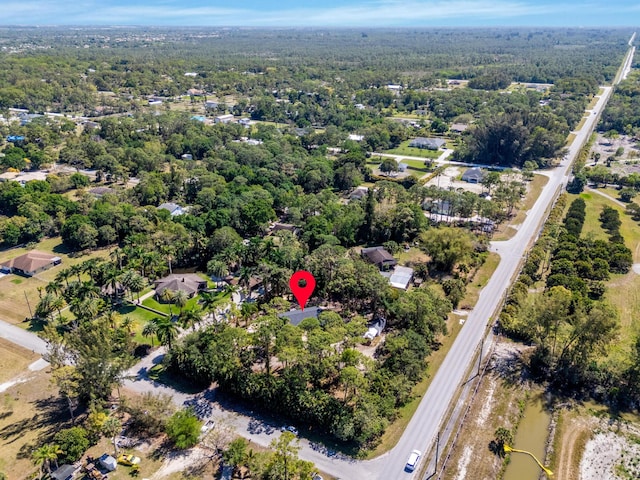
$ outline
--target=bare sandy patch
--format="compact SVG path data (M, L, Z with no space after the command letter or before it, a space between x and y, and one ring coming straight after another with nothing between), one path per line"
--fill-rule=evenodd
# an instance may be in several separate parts
M640 467L637 460L640 456L640 445L634 442L622 433L617 433L610 431L596 433L587 443L580 464L580 480L613 480L629 478L640 478Z
M488 418L491 411L493 399L495 388L495 380L491 377L489 377L489 384L487 388L486 396L481 410L478 415L476 419L476 424L479 426L484 425Z
M159 470L154 473L150 480L159 480L177 472L184 472L190 469L206 463L209 459L209 455L201 448L196 447L188 450L170 453Z
M473 448L468 445L464 447L464 450L458 462L458 471L455 480L465 480L467 477L467 467L471 460L473 452Z

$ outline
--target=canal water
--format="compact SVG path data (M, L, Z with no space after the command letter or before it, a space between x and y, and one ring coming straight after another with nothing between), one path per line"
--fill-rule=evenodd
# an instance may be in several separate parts
M544 400L542 395L538 395L530 398L525 408L524 415L518 428L513 447L517 449L524 450L533 453L544 465L545 449L548 436L548 429L551 419L551 414L544 407ZM511 453L511 460L505 471L504 480L538 480L541 470L534 460L528 455L520 453Z

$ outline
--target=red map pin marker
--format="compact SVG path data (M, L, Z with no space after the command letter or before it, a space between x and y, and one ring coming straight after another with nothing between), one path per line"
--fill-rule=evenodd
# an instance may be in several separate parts
M311 273L307 271L301 270L294 273L289 280L289 285L292 292L303 310L307 300L311 297L316 285L315 279ZM300 286L299 283L303 279L306 283L305 287Z

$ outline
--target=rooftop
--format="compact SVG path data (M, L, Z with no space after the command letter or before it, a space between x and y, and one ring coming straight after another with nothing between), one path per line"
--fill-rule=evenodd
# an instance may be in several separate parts
M292 325L296 326L300 324L304 319L309 318L317 318L323 309L319 307L309 307L303 310L294 310L277 315L281 318L287 318Z

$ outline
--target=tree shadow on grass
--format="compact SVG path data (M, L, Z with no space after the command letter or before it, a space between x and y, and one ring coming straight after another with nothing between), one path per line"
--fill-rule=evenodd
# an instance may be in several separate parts
M25 418L14 423L9 424L0 430L0 439L4 440L7 445L23 439L25 432L36 430L40 432L39 439L49 439L60 430L69 426L69 416L64 399L50 398L36 400L32 402L37 412L33 417ZM30 457L32 444L21 448L21 452Z

